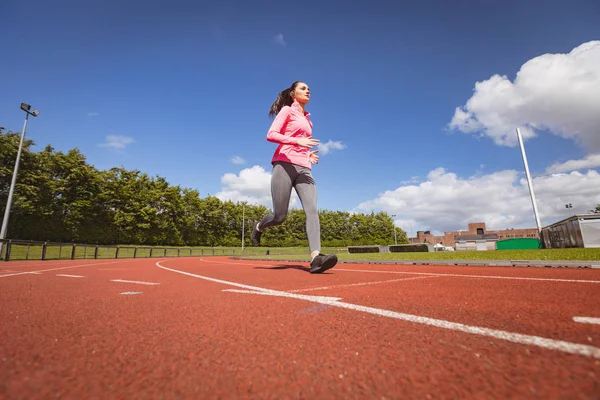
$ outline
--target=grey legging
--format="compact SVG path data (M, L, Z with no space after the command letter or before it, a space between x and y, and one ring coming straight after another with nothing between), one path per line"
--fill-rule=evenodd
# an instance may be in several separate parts
M287 215L292 187L294 187L301 201L306 217L306 230L308 238L309 246L311 252L320 251L320 224L317 206L317 200L316 185L309 168L304 167L285 162L275 162L273 169L271 181L271 188L273 204L273 214L266 215L258 225L261 231L270 226L275 226L283 223Z

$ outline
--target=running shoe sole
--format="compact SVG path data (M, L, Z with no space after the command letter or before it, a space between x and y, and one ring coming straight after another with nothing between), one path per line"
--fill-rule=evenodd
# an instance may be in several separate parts
M312 274L321 273L332 268L337 264L338 260L338 259L336 255L331 255L327 257L327 259L320 266L313 269L311 267L310 273Z

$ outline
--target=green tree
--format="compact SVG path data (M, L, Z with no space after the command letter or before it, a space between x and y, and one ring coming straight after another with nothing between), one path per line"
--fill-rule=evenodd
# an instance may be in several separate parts
M237 246L241 244L241 232L244 228L245 245L249 245L254 222L271 212L268 208L239 202L223 201L213 195L202 198L197 190L170 185L166 179L160 176L152 177L138 170L127 170L122 167L101 171L88 164L84 155L76 148L65 153L56 151L49 145L39 152L30 151L35 142L25 139L13 201L8 238L104 244ZM322 247L339 247L351 245L392 244L394 237L393 219L386 213L359 214L339 211L319 210ZM264 246L309 246L306 234L306 217L302 209L290 209L284 223L264 231L262 242ZM0 134L0 206L5 207L20 138L18 133L9 132ZM406 234L402 229L395 229L399 243L407 243Z
M42 210L38 209L43 190L39 183L45 180L40 177L41 173L38 154L29 150L35 144L32 140L24 139L16 183L14 190L9 221L7 229L7 237L27 237L32 236L41 239L37 218ZM0 210L5 211L21 135L10 131L0 134Z

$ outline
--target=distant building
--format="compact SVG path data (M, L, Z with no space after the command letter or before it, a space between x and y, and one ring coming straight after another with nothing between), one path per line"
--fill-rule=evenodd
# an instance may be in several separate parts
M408 238L411 244L422 243L441 244L448 247L453 247L457 250L494 250L496 241L511 238L539 238L539 234L537 228L514 229L494 230L488 231L484 222L468 223L468 230L460 230L452 232L444 232L443 236L432 235L430 231L418 231L417 236L413 238Z
M600 248L600 214L578 214L562 220L548 226L542 228L542 235L545 248Z

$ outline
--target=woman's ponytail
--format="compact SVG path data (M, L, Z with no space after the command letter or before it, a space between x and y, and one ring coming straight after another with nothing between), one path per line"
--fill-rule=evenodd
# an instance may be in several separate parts
M271 107L269 112L269 116L276 116L279 112L284 106L291 106L294 100L291 95L291 92L294 91L296 87L301 81L297 81L292 84L290 88L285 89L279 93L277 98Z

